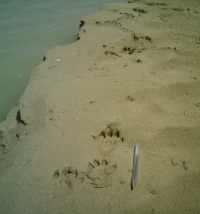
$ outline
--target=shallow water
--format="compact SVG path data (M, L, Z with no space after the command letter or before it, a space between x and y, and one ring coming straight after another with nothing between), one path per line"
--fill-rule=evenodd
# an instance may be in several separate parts
M77 1L69 0L22 0L0 0L0 121L6 118L7 114L10 110L17 102L27 84L31 71L35 65L39 63L42 57L48 49L56 45L65 44L71 42L78 30L79 21L83 15L87 15L93 12L104 4L106 3L119 1L121 0L75 0Z

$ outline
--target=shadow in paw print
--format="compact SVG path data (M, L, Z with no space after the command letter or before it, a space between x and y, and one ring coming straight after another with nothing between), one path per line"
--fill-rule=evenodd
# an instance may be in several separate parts
M88 163L88 169L86 172L86 177L91 185L95 188L106 188L111 186L112 185L113 175L117 168L117 164L116 163L112 163L106 160L107 159L100 160L94 159L93 161Z
M140 14L144 14L148 12L147 11L141 8L134 8L132 9L135 13L136 11L140 16Z
M167 4L162 2L147 2L146 5L151 6L167 6Z
M93 136L94 139L102 138L106 139L107 138L112 138L112 142L115 143L117 139L118 142L119 141L124 142L124 138L121 133L121 132L118 128L116 124L112 123L113 124L108 124L106 128L101 131L98 136ZM107 139L107 143L109 140L109 143L111 139Z

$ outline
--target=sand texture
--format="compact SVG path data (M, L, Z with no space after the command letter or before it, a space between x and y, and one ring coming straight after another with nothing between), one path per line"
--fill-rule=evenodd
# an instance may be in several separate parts
M34 70L29 84L16 109L11 112L7 121L1 124L0 133L0 213L5 214L103 214L117 213L136 214L196 214L200 213L200 72L200 3L193 0L189 1L132 1L109 5L103 10L94 15L84 18L84 23L79 32L80 39L72 44L65 47L58 47L48 52L46 60ZM139 180L136 187L131 192L130 184L132 164L132 153L134 144L138 144L140 148L140 157ZM15 121L15 114L20 108L22 118L27 124Z

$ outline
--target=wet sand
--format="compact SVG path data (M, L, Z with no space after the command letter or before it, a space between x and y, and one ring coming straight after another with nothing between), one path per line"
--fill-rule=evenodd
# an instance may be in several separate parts
M163 213L179 213L184 214L200 212L200 171L199 167L200 161L200 75L199 71L200 63L200 6L198 1L132 1L128 3L109 5L103 10L92 16L83 18L84 24L81 28L79 34L80 40L65 47L58 47L48 52L46 60L33 71L31 80L18 106L10 114L8 120L1 124L0 141L0 212L12 214L30 213L47 214L82 213ZM139 181L135 189L131 191L130 185L133 144L140 144L140 170ZM16 121L16 112L20 109L22 118L26 125Z

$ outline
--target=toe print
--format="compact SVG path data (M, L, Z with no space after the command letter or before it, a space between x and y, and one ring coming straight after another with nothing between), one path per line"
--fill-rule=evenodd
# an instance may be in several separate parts
M105 159L101 160L94 159L93 161L88 163L88 169L86 173L86 176L90 184L95 188L105 188L110 187L112 183L112 179L115 172L117 168L117 164L115 163L110 162Z
M53 178L59 181L60 184L63 184L67 186L67 188L72 189L78 184L83 182L84 179L81 172L79 172L77 168L71 166L67 166L62 169L63 170L56 169L53 174Z

